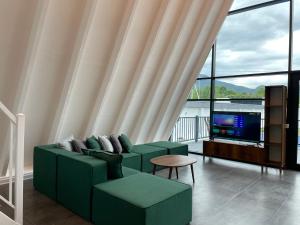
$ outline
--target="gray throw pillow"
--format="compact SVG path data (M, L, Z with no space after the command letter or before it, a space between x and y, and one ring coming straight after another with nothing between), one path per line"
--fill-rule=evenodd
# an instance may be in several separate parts
M103 147L105 151L112 152L113 154L114 150L114 149L108 137L106 136L99 136L99 142L100 142L102 147Z
M69 138L64 139L58 143L59 147L64 149L68 151L72 151L72 147L71 142L74 138L74 136L72 135L68 137Z
M75 152L82 153L82 149L86 149L87 147L84 142L85 141L74 139L73 139L71 143L73 148L74 153Z
M113 147L115 153L121 154L123 149L122 150L122 146L118 139L118 136L114 135L111 135L109 138L110 141Z

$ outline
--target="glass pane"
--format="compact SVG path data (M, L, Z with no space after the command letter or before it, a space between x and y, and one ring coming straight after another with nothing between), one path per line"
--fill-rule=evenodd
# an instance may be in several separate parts
M298 136L297 151L297 164L300 164L300 137L299 139L300 135L300 128L299 124L300 126L299 120L300 116L299 118L300 112L300 105L298 102ZM300 96L300 87L299 89L299 98ZM300 86L300 80L299 82L299 88Z
M210 97L210 91L211 83L210 79L204 80L197 80L192 89L189 95L188 99L209 99Z
M287 85L287 75L272 75L270 76L262 76L235 78L224 78L216 79L215 84L215 98L264 98L264 86L275 85Z
M246 7L262 3L270 1L271 0L234 0L234 1L230 10L230 11Z
M201 153L203 152L202 147L202 141L209 138L209 127L210 105L210 101L188 101L182 110L181 114L176 123L173 129L171 137L171 141L178 142L186 142L189 146L189 151ZM199 132L196 134L197 130ZM197 143L196 141L197 138Z
M239 112L257 112L261 113L261 141L265 140L264 139L264 117L265 119L264 110L264 101L260 100L241 100L235 101L231 100L229 101L216 101L214 104L214 110L216 111L220 111Z
M289 32L289 2L285 2L283 3L274 5L230 16L228 16L218 36L217 43L216 70L216 76L244 74L279 71L288 71L288 54Z
M300 70L300 41L299 43L300 37L300 0L295 0L294 3L294 22L293 45L293 69L296 70Z
M211 73L212 61L212 51L210 51L210 52L203 67L201 71L198 75L198 77L204 78L205 77L211 77Z

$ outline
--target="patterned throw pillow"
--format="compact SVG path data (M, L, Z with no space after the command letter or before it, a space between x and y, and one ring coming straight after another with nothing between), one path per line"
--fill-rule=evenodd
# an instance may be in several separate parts
M64 139L58 143L58 145L59 147L64 149L68 151L72 151L72 147L71 142L74 138L74 136L72 135L68 137L69 138Z
M114 135L111 135L109 138L110 141L113 147L115 153L121 154L123 149L122 150L122 146L120 142L119 141L118 136Z
M101 145L105 151L112 152L113 154L114 150L114 149L108 137L106 136L99 136L99 139L98 139L101 144Z
M71 141L72 147L74 152L82 153L82 149L86 149L87 147L84 142L85 141L74 139Z

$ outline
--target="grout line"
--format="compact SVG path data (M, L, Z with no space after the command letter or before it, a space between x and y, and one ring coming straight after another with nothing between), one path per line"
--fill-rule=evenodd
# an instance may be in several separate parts
M252 187L261 180L261 176L259 175L256 176L258 177L255 177L253 181L248 184L248 185L243 188L224 203L220 205L221 206L216 208L211 212L214 213L214 217L223 211L219 209L221 209L225 207L227 205L233 200L241 194L251 187Z

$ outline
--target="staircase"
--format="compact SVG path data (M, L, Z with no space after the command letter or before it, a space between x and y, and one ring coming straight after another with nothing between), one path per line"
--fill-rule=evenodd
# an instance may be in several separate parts
M7 216L1 212L0 213L0 225L19 225L21 224L17 223Z
M14 221L1 212L0 213L0 225L23 225L23 188L24 166L24 145L25 123L25 118L24 114L18 114L14 115L1 101L0 103L0 112L4 113L10 122L9 135L9 156L8 163L9 185L9 195L7 200L0 192L0 200L14 210ZM15 182L14 189L13 186L13 182Z

